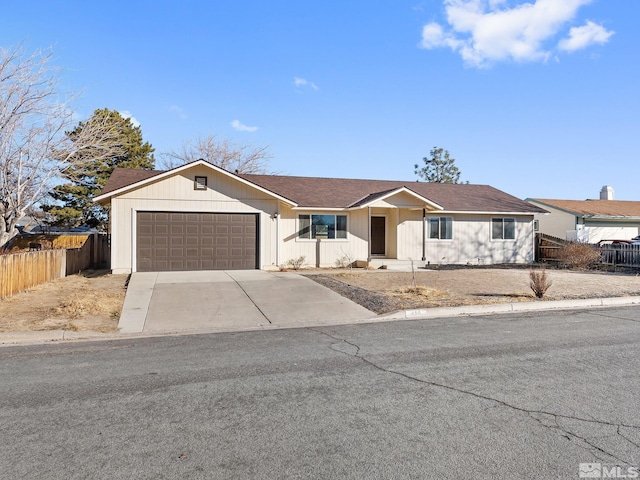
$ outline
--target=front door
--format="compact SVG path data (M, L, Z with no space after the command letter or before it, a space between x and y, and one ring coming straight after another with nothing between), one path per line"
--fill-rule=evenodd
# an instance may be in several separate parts
M386 217L372 216L371 219L371 234L370 238L371 244L371 255L380 255L384 256L386 253Z

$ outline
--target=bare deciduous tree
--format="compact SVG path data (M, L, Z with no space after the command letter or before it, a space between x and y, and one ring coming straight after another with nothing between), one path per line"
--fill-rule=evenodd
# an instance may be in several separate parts
M78 96L74 93L62 91L59 87L59 69L51 65L52 51L39 52L29 55L25 54L23 46L11 49L0 48L0 246L4 245L18 233L15 227L17 221L46 195L55 179L64 177L78 151L91 148L95 156L109 157L118 153L118 146L114 141L118 134L106 124L99 124L82 133L82 138L70 142L65 132L76 123L70 104Z
M231 172L255 174L265 174L268 170L268 162L272 157L268 150L268 146L257 147L250 145L235 144L226 139L219 140L213 135L209 134L205 136L200 136L183 144L180 151L161 154L161 166L167 170L196 160L202 159Z

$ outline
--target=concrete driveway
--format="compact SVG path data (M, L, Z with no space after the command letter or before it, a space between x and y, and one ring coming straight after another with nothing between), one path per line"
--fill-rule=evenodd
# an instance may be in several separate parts
M172 332L188 330L199 330L226 331L256 329L267 327L288 327L348 323L375 317L374 313L307 278L294 273L270 272L255 270L231 271L133 273L130 280L119 324L120 333L154 332Z

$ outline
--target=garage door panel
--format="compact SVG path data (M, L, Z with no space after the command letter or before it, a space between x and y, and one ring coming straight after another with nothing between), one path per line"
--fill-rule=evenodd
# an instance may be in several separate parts
M186 269L185 263L183 259L171 259L169 262L169 267L170 271L185 271Z
M168 271L169 269L169 262L166 260L158 260L152 263L150 260L148 262L149 266L147 271L154 271L153 268L158 271Z
M229 269L257 269L257 226L258 216L253 214L188 213L174 212L137 212L137 233L136 261L137 271L173 271Z
M214 269L217 270L221 270L230 269L230 262L226 259L215 259L214 261L215 265Z

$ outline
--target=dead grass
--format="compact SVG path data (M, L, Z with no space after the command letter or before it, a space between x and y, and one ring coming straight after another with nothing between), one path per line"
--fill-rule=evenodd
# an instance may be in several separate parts
M416 288L410 287L413 276L411 272L381 270L371 271L364 270L319 276L318 281L376 313L385 313L392 310L512 302L545 301L536 299L530 289L529 271L522 268L458 268L460 269L419 270L415 271ZM547 289L544 300L555 300L640 295L640 275L624 273L592 272L565 270L547 270ZM340 288L340 283L349 289Z
M107 316L119 319L123 301L122 296L119 292L99 292L87 287L82 287L69 298L65 300L51 311L52 316L76 319L89 315L92 316Z
M423 297L421 298L432 300L448 298L450 296L447 292L432 288L420 285L414 286L406 286L397 288L388 292L391 294L403 298L408 298Z
M127 275L111 275L105 272L85 272L84 274L71 276L38 286L0 301L0 332L33 331L49 330L90 331L109 333L117 332L117 327L126 289Z

